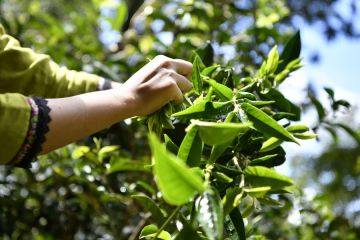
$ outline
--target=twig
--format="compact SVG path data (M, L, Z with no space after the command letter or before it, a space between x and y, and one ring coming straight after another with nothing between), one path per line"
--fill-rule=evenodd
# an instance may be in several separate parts
M177 213L180 210L181 206L178 206L167 219L157 232L153 239L156 240L156 238L160 235L161 231L165 229L165 227L169 224L172 219Z

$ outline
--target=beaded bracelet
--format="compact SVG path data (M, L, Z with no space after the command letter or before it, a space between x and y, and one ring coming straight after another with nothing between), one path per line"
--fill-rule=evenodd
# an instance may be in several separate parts
M22 161L29 151L30 150L35 139L36 133L36 129L38 122L39 113L39 109L37 105L33 99L31 98L27 98L27 101L31 108L31 113L28 131L25 139L23 145L22 145L20 150L13 160L12 163L16 164Z

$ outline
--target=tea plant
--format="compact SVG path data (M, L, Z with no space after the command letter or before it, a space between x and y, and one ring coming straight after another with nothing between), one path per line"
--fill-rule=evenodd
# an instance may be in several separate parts
M153 131L148 135L152 154L152 172L160 192L152 195L143 194L134 196L145 209L151 213L152 224L144 227L141 232L140 239L181 239L208 239L212 240L225 239L244 239L251 234L251 226L252 222L251 213L263 205L281 206L278 194L289 194L294 183L291 179L276 172L273 168L284 163L286 154L281 144L288 141L299 145L298 139L310 139L317 136L306 126L291 123L300 120L301 109L286 98L277 88L288 76L292 72L300 68L300 36L298 32L289 40L280 56L275 45L255 75L239 79L232 73L231 68L217 65L206 66L195 52L193 58L193 70L191 78L194 90L186 95L186 102L179 111L176 107L169 105L148 118L149 128Z

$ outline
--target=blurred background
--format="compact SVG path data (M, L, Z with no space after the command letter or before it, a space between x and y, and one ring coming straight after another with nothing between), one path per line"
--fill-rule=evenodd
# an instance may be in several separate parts
M240 77L245 77L254 73L275 43L281 49L286 42L297 30L301 32L303 68L293 74L281 88L286 96L305 110L301 121L308 124L319 134L317 140L303 142L301 147L289 145L285 147L288 153L286 163L279 167L280 171L294 179L299 187L293 197L288 199L284 207L266 209L265 214L259 216L259 225L252 230L271 239L360 239L360 140L358 107L360 103L358 78L360 46L360 0L224 0L220 1L200 0L169 1L139 0L80 0L76 1L60 0L0 0L0 22L9 34L19 39L22 45L51 56L58 63L72 69L91 72L116 81L123 82L150 59L159 54L188 60L193 50L197 50L207 64L218 63L226 65ZM0 239L135 239L145 215L141 208L130 196L138 192L152 191L150 174L125 172L126 168L109 169L109 158L145 160L150 155L146 142L146 132L144 124L134 121L125 121L82 141L41 157L31 170L0 166ZM118 147L103 147L111 145Z

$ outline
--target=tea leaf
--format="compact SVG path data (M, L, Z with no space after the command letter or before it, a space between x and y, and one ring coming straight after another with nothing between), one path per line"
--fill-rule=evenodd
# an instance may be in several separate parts
M207 122L196 120L191 120L192 124L199 126L200 136L204 143L211 146L215 145L219 145L227 143L233 140L237 136L242 133L246 132L249 128L248 124L237 123L217 122Z
M198 166L200 162L201 157L203 148L203 144L199 135L198 128L198 126L194 125L190 125L186 130L187 132L180 146L178 154L178 157L188 164L188 166L193 167Z
M241 103L241 108L246 112L248 119L252 122L255 129L262 133L267 134L271 136L273 136L281 140L294 142L298 144L298 142L290 134L284 127L277 123L274 119L269 116L264 112L248 103L243 103L242 105Z
M159 188L163 195L165 200L170 204L175 205L182 205L188 202L196 193L200 193L204 191L205 187L202 179L195 173L191 169L187 167L185 163L172 154L166 151L165 147L158 139L153 133L149 135L150 144L155 164L154 165L154 174L156 177Z
M285 176L280 174L273 170L266 167L258 166L249 166L243 171L245 176L245 181L251 184L252 187L261 187L270 186L271 190L275 190L283 188L287 186L289 186L293 185L293 181L289 178Z

